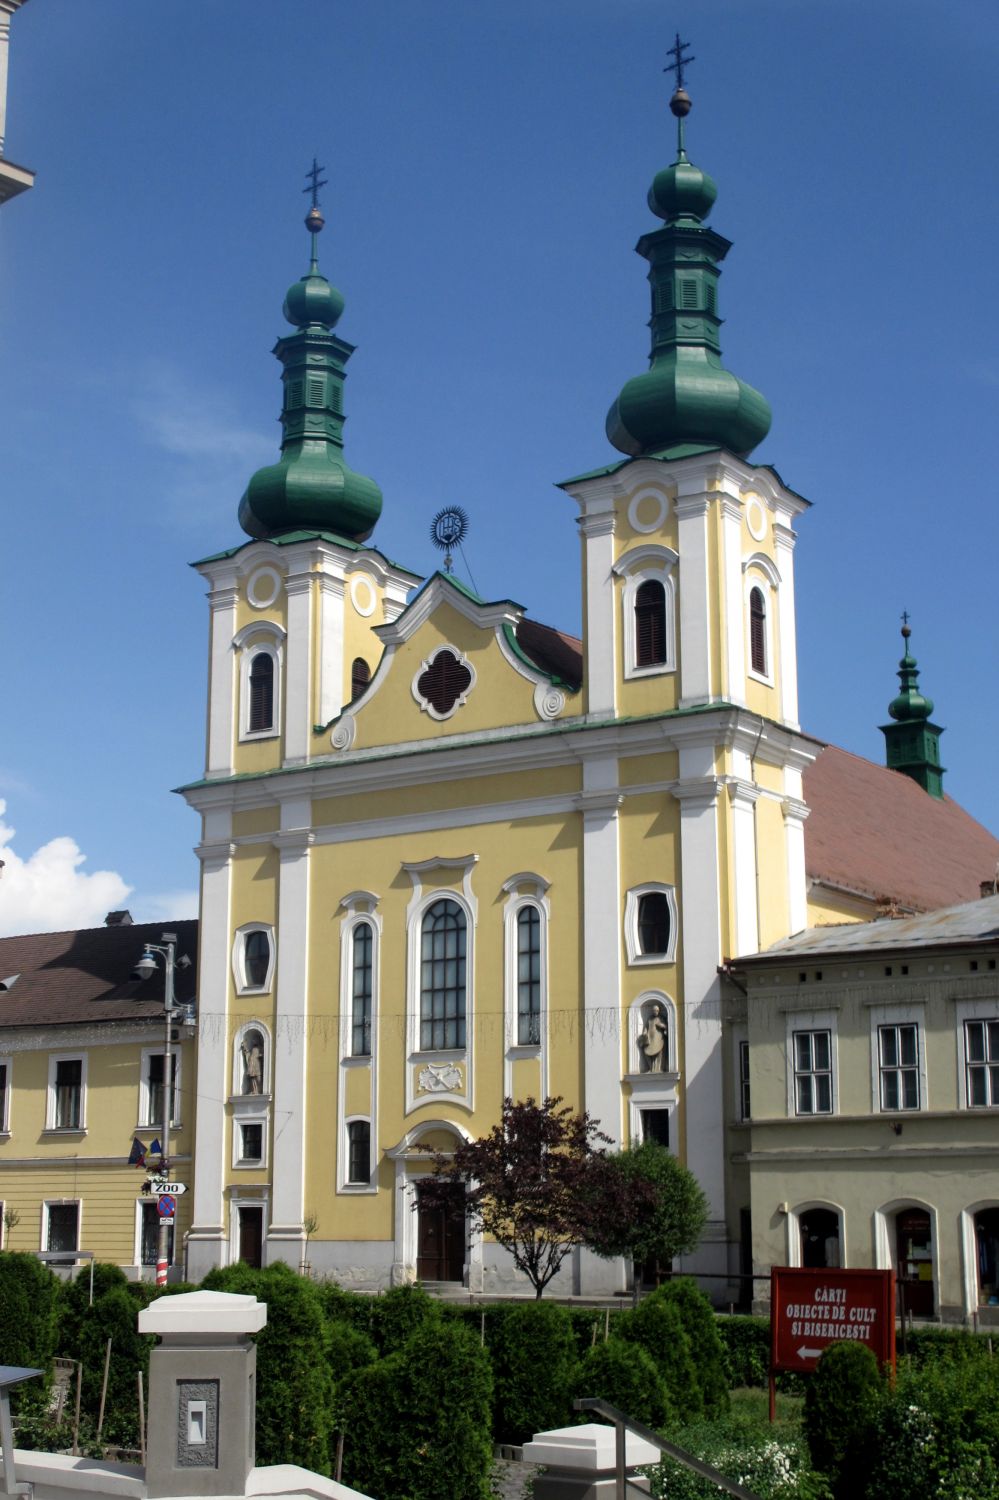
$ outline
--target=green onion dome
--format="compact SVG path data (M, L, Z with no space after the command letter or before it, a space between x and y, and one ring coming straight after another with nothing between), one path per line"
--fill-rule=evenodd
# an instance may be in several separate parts
M707 218L717 197L717 186L713 178L688 160L684 152L677 161L657 174L648 192L648 206L655 215L669 223L685 218L701 221Z
M896 721L928 719L933 711L934 701L921 693L918 687L919 673L916 660L910 653L908 644L912 629L905 623L901 631L905 644L905 653L899 664L898 674L900 679L901 691L889 704L888 713Z
M294 283L287 292L283 306L283 314L288 322L302 328L314 323L330 329L336 325L344 309L344 299L341 293L323 276L316 271L311 272Z

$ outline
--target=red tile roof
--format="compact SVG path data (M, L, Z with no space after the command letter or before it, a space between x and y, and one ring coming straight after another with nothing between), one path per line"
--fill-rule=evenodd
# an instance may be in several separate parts
M175 970L175 994L178 1004L186 1004L195 994L198 921L191 919L176 922L128 925L0 938L0 984L18 976L9 989L0 990L0 1032L7 1027L77 1024L107 1021L144 1021L163 1015L164 991L162 963L157 973L144 981L129 978L146 942L160 943L164 930L177 932L177 954L191 957L191 968Z
M892 901L904 909L927 911L979 898L981 881L994 879L999 863L999 841L949 797L938 801L908 777L829 744L804 776L804 793L811 812L805 824L806 871L811 879L870 897Z

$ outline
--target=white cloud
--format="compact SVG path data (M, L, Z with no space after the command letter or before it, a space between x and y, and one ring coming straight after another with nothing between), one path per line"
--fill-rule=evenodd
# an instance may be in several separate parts
M146 897L139 895L134 898L130 909L136 923L155 922L168 922L193 918L198 915L198 891L194 889L155 893Z
M6 802L0 798L0 858L5 862L0 877L0 936L34 932L68 930L102 925L108 911L121 908L132 889L115 871L84 872L80 869L87 858L70 836L55 837L26 858L22 858L10 847L17 831L5 821Z

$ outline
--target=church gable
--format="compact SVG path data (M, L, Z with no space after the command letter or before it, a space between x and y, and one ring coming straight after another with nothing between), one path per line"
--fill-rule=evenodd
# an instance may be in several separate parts
M385 650L372 680L330 727L330 743L335 751L408 744L420 740L490 732L525 725L537 725L573 714L580 673L578 642L553 630L525 620L522 607L510 601L484 602L449 575L435 574L396 620L374 630Z

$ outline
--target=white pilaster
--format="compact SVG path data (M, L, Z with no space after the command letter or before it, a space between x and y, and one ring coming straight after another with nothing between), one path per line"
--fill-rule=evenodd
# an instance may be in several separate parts
M711 623L708 542L708 519L710 495L704 491L702 474L681 477L678 495L674 505L678 526L680 620L680 707L686 707L708 703L711 699L710 657ZM691 493L690 485L697 486Z
M798 728L798 695L793 553L796 536L789 526L774 523L773 528L777 568L781 579L778 597L781 687L781 711L784 722L794 728Z
M195 850L201 863L201 889L198 972L198 1079L199 1105L196 1116L194 1192L191 1230L188 1235L186 1277L196 1282L227 1258L227 1232L223 1205L226 1120L225 1100L230 1092L228 1078L228 1000L230 989L231 861L236 848L228 838L232 818L227 809L206 814L204 825L205 841Z
M801 773L788 767L785 771L785 788L787 792L782 805L784 818L788 897L788 935L793 934L807 928L807 877L805 855L804 823L810 811L801 797Z
M615 709L616 641L617 633L613 574L615 517L612 498L607 496L605 509L589 511L581 517L580 524L584 539L585 555L586 685L588 714L600 716L612 715Z
M284 721L284 765L302 764L307 760L312 728L311 687L313 664L312 635L312 585L311 558L295 559L301 571L289 572L286 582L287 602L287 628Z
M234 734L237 675L233 644L236 628L236 612L238 593L235 570L227 569L211 577L209 593L210 621L210 641L208 725L206 767L207 778L231 775L234 767Z
M618 833L618 811L622 798L618 785L618 769L615 757L584 762L584 789L577 802L583 815L583 1010L584 1106L616 1144L621 1139L621 921Z
M725 612L725 629L723 663L724 680L721 685L722 696L728 701L741 706L745 704L746 683L744 626L742 556L742 506L740 501L730 496L725 496L721 501Z
M731 805L733 850L735 915L734 926L734 954L745 955L757 952L759 947L757 861L755 807L760 794L760 788L751 782L741 780L727 784Z
M308 948L309 852L315 836L310 828L311 804L308 798L294 798L281 803L281 831L273 838L280 855L278 906L278 958L275 1014L272 1182L271 1215L267 1233L268 1260L284 1259L297 1268L300 1257L305 1212L306 1066L308 1020Z
M345 664L344 659L344 617L345 583L343 575L325 571L320 576L319 590L319 645L320 653L318 722L326 725L339 714L344 705Z

